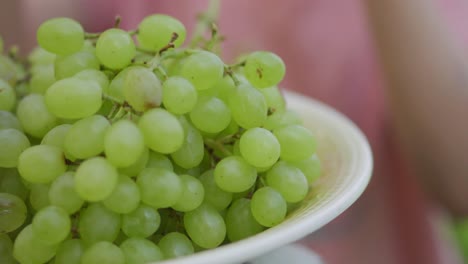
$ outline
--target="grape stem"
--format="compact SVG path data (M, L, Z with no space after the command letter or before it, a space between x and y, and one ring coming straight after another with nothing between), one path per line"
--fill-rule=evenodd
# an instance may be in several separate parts
M192 41L190 45L193 48L198 46L200 42L204 40L203 36L206 30L212 28L212 24L217 20L220 8L220 1L218 0L210 0L208 7L205 12L200 13L197 17L197 23L195 27L193 36Z
M122 18L120 17L122 16L118 15L115 17L114 26L114 28L119 28L121 23Z
M230 76L230 77L233 81L235 85L235 86L239 86L240 82L236 76L235 76L233 71L231 67L227 65L225 65L224 68L224 73L225 77L226 75Z
M233 155L231 151L227 150L222 143L216 140L210 139L205 139L204 142L207 147L213 150L217 150L221 151L224 155L228 156L232 156Z

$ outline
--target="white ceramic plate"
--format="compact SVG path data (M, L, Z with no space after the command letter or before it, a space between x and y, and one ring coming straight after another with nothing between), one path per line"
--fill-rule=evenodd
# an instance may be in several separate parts
M293 92L284 92L289 108L294 110L300 114L304 121L304 125L316 134L318 145L318 155L322 162L324 174L313 185L309 194L300 207L281 224L250 238L214 249L198 253L187 257L158 263L171 264L218 264L239 263L259 256L300 239L322 227L338 216L358 199L368 184L371 174L373 161L369 145L365 137L359 129L347 118L333 109L321 103Z

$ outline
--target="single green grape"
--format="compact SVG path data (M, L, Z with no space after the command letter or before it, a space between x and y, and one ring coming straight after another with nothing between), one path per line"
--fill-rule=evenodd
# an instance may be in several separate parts
M80 79L90 81L94 81L98 83L101 88L102 92L107 91L107 90L109 86L109 79L106 75L106 74L101 71L97 69L91 69L87 68L87 69L81 71L74 75L74 77Z
M202 131L210 133L217 133L223 130L230 124L231 120L231 113L227 105L221 100L215 97L201 97L198 101L194 108L190 113L190 119L196 128Z
M268 108L273 111L276 112L284 112L286 109L286 102L280 90L277 86L273 86L267 88L259 89L259 90L263 95L267 103Z
M146 238L150 236L156 232L160 226L161 222L161 217L157 210L147 205L142 204L137 208L131 212L122 216L122 230L125 235L132 237Z
M64 150L65 137L72 126L71 124L61 124L63 125L59 125L48 131L46 135L42 138L41 144L45 145L49 145L58 147Z
M1 110L0 111L0 130L5 129L15 129L19 131L23 131L23 130L19 121L17 117L12 113L7 111Z
M265 122L267 118L267 113L268 107L265 99L263 95L256 89L250 86L245 84L240 84L229 99L229 107L232 113L232 117L237 123L240 126L247 129L249 128L258 127L262 126Z
M84 200L76 193L75 187L74 172L66 172L54 180L50 186L48 194L49 200L51 205L57 206L65 210L68 214L72 214L80 210L84 203Z
M54 64L55 74L55 79L60 80L66 78L71 77L80 72L84 70L89 69L99 70L100 64L94 53L86 51L82 51L65 56L57 56Z
M273 53L265 51L259 51L251 53L247 56L244 68L244 73L249 82L254 86L258 88L264 88L276 85L282 80L285 74L285 67L284 63L280 57Z
M146 49L150 51L158 51L168 44L173 37L174 32L178 36L173 43L175 48L179 47L184 43L186 36L186 30L184 25L178 20L173 17L167 15L159 14L149 16L145 17L139 25L138 30L137 38L142 48Z
M219 188L215 181L214 174L214 170L209 170L200 175L199 179L203 185L204 189L204 203L212 205L215 209L219 211L223 210L227 208L231 202L233 198L233 194L231 192L227 192Z
M182 196L183 185L180 177L173 172L164 169L154 168L146 168L138 175L137 182L140 192L142 201L147 204L156 208L163 208L170 207L177 203L178 199Z
M190 81L197 90L203 90L211 88L214 85L221 79L223 78L224 68L224 63L218 56L213 53L206 51L200 51L191 55L184 60L181 64L179 71L179 75Z
M287 204L281 194L270 187L263 187L257 190L256 190L251 199L251 211L253 216L258 223L266 227L271 227L276 225L282 222L286 216L287 210Z
M47 206L50 205L49 195L50 185L46 184L31 184L30 187L29 202L34 210L38 211Z
M199 131L189 125L185 131L185 139L183 144L178 150L171 154L171 157L175 164L179 165L183 168L188 169L193 168L197 166L202 162L204 155L204 143L203 138Z
M162 98L162 84L156 76L150 69L143 67L135 67L128 70L124 78L123 85L123 94L126 101L137 111L145 111L149 109L157 107L161 104Z
M30 92L32 93L45 94L46 90L56 81L55 76L54 66L52 64L50 65L41 65L37 67L37 71L36 69L32 74L30 81Z
M56 117L48 111L45 101L43 96L38 94L29 94L20 101L17 108L17 116L25 132L30 135L37 138L41 138L50 130L57 125L58 125L58 121Z
M97 41L95 53L100 62L105 66L111 69L120 69L124 68L129 64L136 54L136 48L134 43L130 35L125 31L116 28L112 28L105 31L100 35Z
M251 210L251 201L248 199L242 198L233 202L227 211L225 218L226 225L227 235L230 241L233 242L252 236L264 230L263 226L258 223L253 216Z
M99 157L94 157L83 162L78 168L75 175L75 187L76 191L81 198L85 200L94 202L103 200L109 197L116 187L118 180L118 173L115 167L112 166L105 158Z
M230 192L242 192L247 190L253 186L257 178L257 173L254 167L248 164L242 157L236 156L230 156L220 161L216 166L214 170L214 178L219 188L225 191Z
M39 211L35 214L31 225L34 234L38 239L46 244L57 244L65 239L69 235L71 227L71 221L66 211L59 207L55 206L47 206Z
M109 242L105 241L101 241L94 244L85 250L81 258L81 264L125 264L125 258L124 254L121 249L117 246Z
M90 204L85 210L81 211L79 221L78 228L79 234L84 243L88 246L100 241L106 241L110 242L114 241L117 237L119 233L121 226L121 216L118 214L108 209L99 203Z
M145 147L143 136L136 124L128 120L119 120L110 127L107 131L104 138L104 150L107 160L116 167L127 167L136 162L143 152Z
M54 18L46 21L40 25L37 31L37 40L39 45L45 50L55 54L62 55L66 55L74 53L80 50L84 43L84 31L81 25L76 21L72 19L68 18Z
M247 162L253 166L258 167L268 167L273 165L279 159L280 153L280 145L278 141L274 135L269 131L263 128L251 128L242 134L239 145L240 151L243 157Z
M114 212L122 214L126 214L131 212L137 208L140 202L140 193L137 184L131 179L127 176L123 175L119 175L118 183L109 197L104 200L103 203L107 208Z
M146 167L151 168L158 168L165 169L170 171L174 171L173 165L170 159L165 155L152 151L150 151L149 154L148 160L146 164Z
M15 259L21 263L46 263L53 258L57 250L58 245L54 244L47 244L42 242L33 232L32 225L28 225L19 233L14 243L13 252Z
M284 161L279 161L268 171L266 175L266 179L267 185L273 188L279 192L284 198L287 202L294 203L298 202L304 199L308 192L308 184L307 179L304 175L301 170L294 166Z
M204 188L201 182L196 178L192 176L188 175L179 175L183 186L181 195L177 202L171 207L178 211L183 212L187 212L195 209L202 204L204 197Z
M84 246L83 242L79 239L69 239L60 244L57 250L57 252L54 259L54 264L80 264L81 262L81 257L85 249Z
M281 159L289 161L298 161L306 158L310 156L315 153L317 143L315 138L311 131L304 127L299 125L291 125L289 126L281 127L273 131L274 135L278 140L280 144L281 148L281 153L280 155Z
M194 243L203 248L214 248L220 245L224 241L226 234L226 226L222 216L218 212L215 208L207 204L203 204L196 209L186 213L184 216L184 225L187 233Z
M165 258L168 259L177 258L190 255L194 253L194 248L191 242L187 236L181 233L177 232L171 232L162 237L158 244Z
M67 167L64 158L63 153L60 148L54 146L44 145L36 145L27 149L20 154L18 161L18 170L22 178L32 183L49 183L65 172Z
M3 151L0 151L0 167L7 168L12 168L18 166L18 159L22 152L30 147L30 143L28 139L21 131L15 129L9 128L11 129L4 129L0 130L0 149Z
M4 193L0 192L0 233L8 233L13 231L20 227L26 220L27 210L26 206L22 200L18 197L14 195L8 193Z
M26 186L24 182L21 178L16 168L0 168L0 193L9 193L18 197L23 201L27 200L29 194L29 190Z
M322 173L322 169L320 160L317 155L318 154L313 154L313 155L303 160L288 162L302 171L305 177L306 177L309 184L313 183L321 174Z
M297 113L292 110L288 109L284 110L286 111L277 111L267 117L267 119L264 125L264 128L270 130L274 130L285 126L294 125L302 125L302 121L301 117Z
M149 240L142 238L130 238L121 243L120 247L125 257L125 264L143 264L151 262L156 262L164 258L162 251L159 247Z
M174 114L185 114L191 111L195 106L197 102L198 97L197 92L193 85L187 80L181 77L169 77L163 84L163 103L165 108L170 112Z

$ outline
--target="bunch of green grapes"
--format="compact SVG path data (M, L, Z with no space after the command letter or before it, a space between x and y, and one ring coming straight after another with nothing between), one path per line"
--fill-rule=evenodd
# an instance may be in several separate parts
M127 31L115 27L99 33L86 33L78 22L68 18L54 18L43 23L37 30L38 47L28 57L27 68L13 54L0 56L0 258L2 263L68 263L95 264L144 263L184 256L249 237L281 223L287 215L289 207L302 201L321 172L314 134L303 126L297 114L287 109L278 85L285 75L285 66L281 58L271 52L261 51L250 53L234 64L228 65L214 52L218 39L215 32L211 39L185 48L186 29L184 25L173 17L157 14L143 18L137 30Z

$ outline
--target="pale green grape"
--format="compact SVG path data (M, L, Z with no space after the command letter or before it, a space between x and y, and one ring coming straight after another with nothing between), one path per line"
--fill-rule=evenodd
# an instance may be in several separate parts
M54 63L56 56L56 55L47 51L39 46L38 46L33 49L33 50L28 56L28 61L33 65L50 65Z
M32 230L32 226L28 225L20 232L16 239L14 243L13 252L15 259L21 263L45 263L53 258L57 250L57 245L52 245L46 244L39 240Z
M146 145L152 150L158 152L166 154L174 152L181 147L184 141L184 132L182 126L175 116L163 109L153 109L144 113L140 119L138 124L140 129L144 136Z
M0 132L0 167L7 168L11 168L16 167L18 163L18 159L21 153L26 149L30 147L30 143L28 139L22 132L15 129L2 129Z
M117 185L114 189L110 196L103 201L103 204L109 209L114 212L122 214L126 214L131 212L137 208L140 202L140 195L138 187L134 181L127 176L123 175L120 175Z
M248 163L256 167L268 167L273 165L278 159L280 155L280 145L278 141L274 135L269 131L263 128L251 128L241 135L239 146L242 156Z
M0 259L2 260L2 264L15 264L16 262L14 259L12 254L13 250L13 243L8 235L3 233L0 233Z
M227 105L221 100L215 97L201 97L198 101L195 107L190 113L190 118L193 124L200 130L210 133L217 133L223 130L230 124L231 120L231 113Z
M275 112L279 111L283 113L286 109L286 103L284 98L280 90L277 86L271 86L273 87L264 88L259 90L263 95L265 98L268 107Z
M121 249L115 245L111 243L104 241L96 243L86 249L82 255L81 264L125 264L125 257Z
M58 124L57 118L52 114L48 110L43 96L38 94L30 94L22 99L19 103L17 109L17 116L25 132L37 138L41 138L50 130Z
M247 129L250 128L262 126L265 122L267 117L267 106L266 101L262 94L256 89L245 84L240 84L229 99L229 107L232 113L232 117L237 123L240 126Z
M111 195L117 184L118 180L118 173L115 167L114 167L104 158L100 157L96 157L84 161L78 168L75 175L75 188L79 196L86 201L100 201L105 199Z
M20 198L14 195L7 193L0 193L0 233L8 233L15 230L23 224L26 218L27 213L27 209L25 204Z
M306 158L310 156L315 153L317 143L315 138L313 134L309 130L302 126L298 125L291 125L289 126L281 127L273 131L274 135L278 140L280 144L281 148L281 153L280 155L281 159L289 161L298 161Z
M64 149L65 138L72 125L68 124L63 124L57 126L50 130L49 131L42 139L41 144L46 145L55 146L61 148L63 151Z
M45 94L46 90L56 81L55 77L55 73L53 65L44 65L42 66L37 68L32 74L30 81L30 92L32 93Z
M149 69L142 67L136 67L127 71L127 72L124 78L123 87L123 94L125 99L135 110L140 111L145 111L149 109L157 107L161 104L162 98L162 84L153 72Z
M122 174L127 175L131 177L136 177L146 166L149 160L150 151L145 147L142 153L138 158L136 162L129 166L124 168L119 168L119 172Z
M161 249L149 240L142 238L130 238L121 243L120 247L125 257L126 264L143 264L151 262L156 261L162 260L164 258Z
M20 154L18 161L18 171L23 178L29 182L34 183L49 183L66 171L66 166L63 154L60 148L54 146L42 145L36 145L27 149Z
M300 116L295 112L292 110L288 109L283 112L279 111L277 111L271 115L268 116L264 126L265 129L272 130L286 126L293 125L302 125L302 121Z
M276 85L282 80L285 74L285 67L284 63L280 57L273 53L265 51L258 51L252 53L247 56L246 61L244 68L244 73L249 82L254 86L258 88L264 88Z
M102 241L106 241L110 242L114 241L117 237L119 233L121 225L121 216L118 214L108 209L99 203L94 203L87 206L89 207L80 212L80 215L78 228L81 238L86 245L91 245L97 242Z
M39 45L44 49L50 52L60 55L64 55L71 54L80 50L84 43L84 31L81 25L76 21L72 19L68 18L54 18L48 20L41 24L37 31L37 40Z
M0 130L5 129L15 129L21 131L23 130L19 121L15 115L10 112L2 110L0 110Z
M72 214L78 211L82 206L84 202L82 198L79 197L75 189L74 172L66 172L54 180L51 185L48 194L50 204L56 206L60 207L65 210L68 214Z
M152 51L158 51L168 44L172 37L173 33L176 33L178 37L174 42L174 46L178 47L184 43L186 36L186 30L184 25L178 20L170 16L161 14L155 14L144 18L138 27L138 32L137 37L138 41L143 48Z
M257 178L257 173L254 167L248 164L242 157L236 156L230 156L220 161L216 166L214 170L214 178L219 188L225 191L230 192L242 192L248 189L253 186Z
M69 239L60 244L60 245L57 250L57 252L54 259L54 264L80 264L81 262L81 257L84 251L84 246L81 240L79 239Z
M46 244L56 244L63 241L67 237L70 232L71 225L71 221L66 211L59 207L55 206L49 206L42 209L35 214L31 225L33 230L34 235L40 240Z
M183 144L178 150L171 154L172 160L179 166L183 168L188 169L193 168L199 165L203 159L204 155L204 144L202 135L194 128L189 125L185 130L185 139Z
M288 162L302 171L305 177L306 177L309 184L313 183L321 174L322 173L322 169L320 160L316 154L313 154L313 155L303 160Z
M213 170L209 170L201 175L199 179L203 185L205 194L204 197L204 203L211 205L219 211L220 211L228 207L232 200L232 193L224 191L218 187L215 181L214 176Z
M138 175L137 182L140 192L142 201L147 204L156 208L166 208L174 205L182 195L183 185L181 179L174 172L163 169L155 168L146 168Z
M227 211L225 218L227 234L227 236L231 242L237 241L254 235L263 231L263 228L254 218L251 211L251 201L248 199L242 198L233 202Z
M257 222L264 226L269 227L275 226L283 221L286 215L287 209L287 204L281 194L270 187L262 187L256 191L252 197L251 202L251 211L253 216Z
M147 162L146 167L151 168L158 168L165 169L171 171L174 169L171 161L168 157L162 154L156 152L150 151L149 153L149 157Z
M168 259L176 258L190 255L194 253L194 248L191 241L184 234L177 232L171 232L162 237L158 244L160 249L161 249L165 258Z
M104 151L105 139L106 133L110 127L109 121L104 117L100 115L94 115L78 121L72 125L65 137L64 146L65 151L75 157L81 159L89 158L97 155Z
M307 179L304 175L301 170L284 161L279 161L267 172L266 177L266 181L268 185L278 191L284 198L288 202L293 203L298 202L304 199L307 194L308 190L308 184Z
M81 79L89 81L94 81L98 83L101 88L102 91L106 91L108 89L109 85L109 80L107 76L103 72L96 69L86 69L81 71L74 75L75 78Z
M190 82L183 78L179 77L169 77L163 84L163 103L165 108L170 112L174 114L184 114L190 112L194 108L198 98L196 89L194 87Z
M161 217L157 210L151 207L142 204L138 208L131 212L122 216L122 230L124 234L130 237L134 237L145 238L150 236L156 232L160 226L161 222Z
M196 53L191 55L184 60L181 64L179 71L179 75L190 81L194 86L198 90L203 90L211 88L214 85L223 77L224 69L224 64L220 58L216 55L210 52L206 51L200 51Z
M50 112L59 118L74 119L82 118L93 115L95 113L100 109L102 102L102 92L100 87L96 82L73 78L67 78L56 82L51 86L50 86L45 95L46 104Z
M8 169L6 169L0 168L0 192L9 193L19 197L22 201L26 200L29 194L29 190L25 185L22 180L16 168Z
M235 86L234 82L230 76L226 75L215 84L212 89L216 91L217 91L215 96L222 100L226 103L228 103L230 97L236 89L236 84Z
M179 175L183 186L182 190L182 194L176 203L171 207L176 210L182 212L187 212L195 209L202 204L204 197L204 188L201 182L196 178L192 176L188 175Z
M112 69L121 69L127 66L132 60L136 53L136 48L134 43L132 39L128 33L120 29L114 28L104 31L97 40L95 53L100 62L105 66Z
M117 167L127 167L136 162L143 152L145 147L143 136L138 127L132 122L128 120L120 120L112 125L106 132L104 140L104 151L109 162Z
M31 205L34 210L38 211L47 206L50 205L49 195L50 186L46 184L31 184L30 187L29 201Z
M66 78L71 77L80 72L87 69L91 69L98 70L100 66L99 62L95 55L91 52L85 51L82 51L65 56L57 56L54 66L55 72L55 78L58 80Z
M226 226L222 217L216 210L215 208L207 204L203 204L194 210L186 213L184 216L184 224L187 233L194 243L203 248L214 248L220 245L224 241L226 234Z

